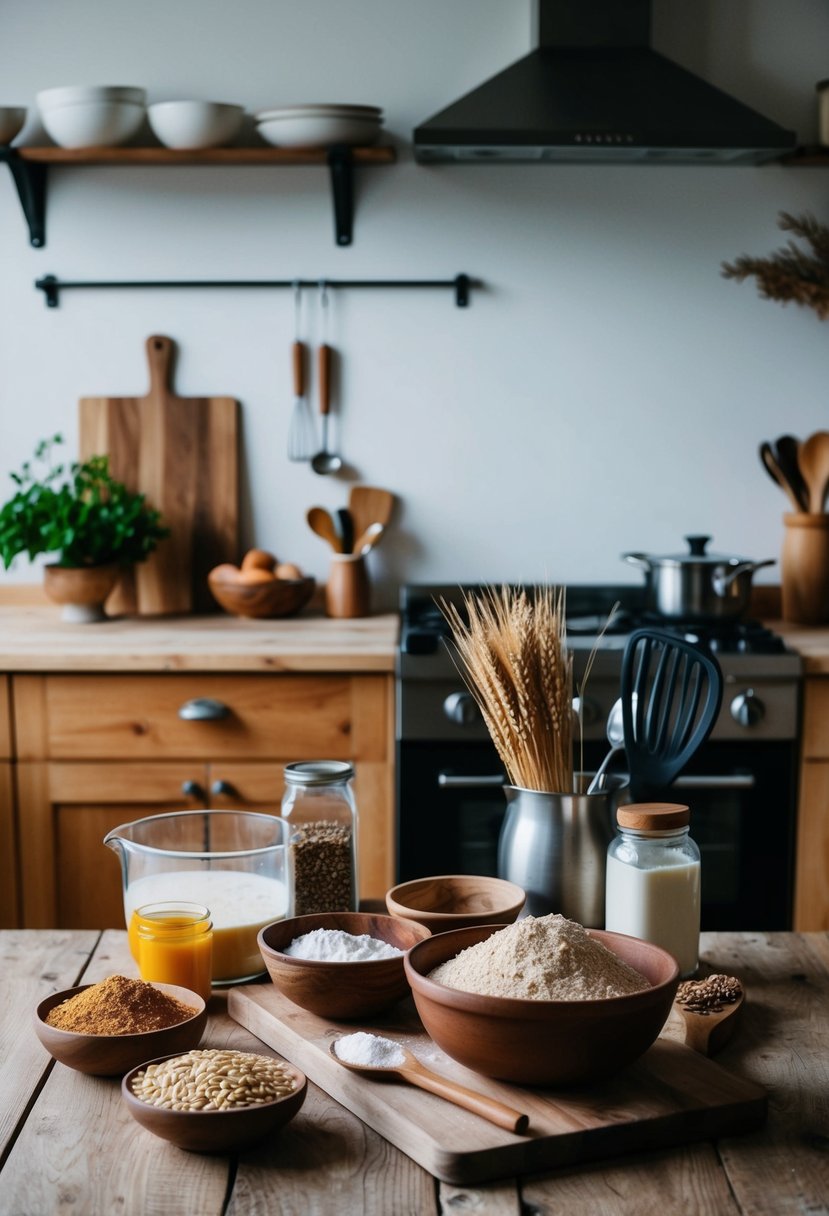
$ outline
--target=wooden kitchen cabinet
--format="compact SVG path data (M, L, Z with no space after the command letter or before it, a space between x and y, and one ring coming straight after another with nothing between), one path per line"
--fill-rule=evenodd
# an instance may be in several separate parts
M829 678L812 676L805 680L802 757L798 809L794 925L796 931L829 930Z
M124 927L118 858L101 843L110 828L142 816L201 806L252 809L278 814L283 787L283 765L292 760L323 758L351 760L355 766L355 791L360 817L359 856L361 897L379 899L393 882L394 800L393 759L393 677L389 674L27 674L13 677L12 697L16 745L17 817L20 869L19 906L23 927ZM179 715L183 707L206 698L225 707L225 716L211 720L187 720Z
M16 855L17 849L14 809L15 805L13 782L10 683L6 677L0 675L0 926L13 928L20 927Z

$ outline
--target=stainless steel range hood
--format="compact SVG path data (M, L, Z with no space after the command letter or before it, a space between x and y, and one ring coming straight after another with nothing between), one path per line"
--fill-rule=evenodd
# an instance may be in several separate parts
M539 0L539 47L415 128L414 153L418 161L525 161L585 163L629 163L756 164L775 159L796 146L796 136L650 48L650 0Z

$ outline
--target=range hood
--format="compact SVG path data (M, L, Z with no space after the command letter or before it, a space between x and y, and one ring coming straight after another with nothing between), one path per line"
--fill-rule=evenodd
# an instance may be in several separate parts
M651 0L538 0L539 47L415 128L414 150L417 161L527 161L583 163L674 163L757 164L777 158L796 147L796 136L650 48Z

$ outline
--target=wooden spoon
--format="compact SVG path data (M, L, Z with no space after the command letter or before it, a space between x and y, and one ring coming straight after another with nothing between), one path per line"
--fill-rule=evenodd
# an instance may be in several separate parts
M337 528L336 524L329 511L322 507L315 506L308 509L306 516L307 521L312 530L319 536L328 541L334 551L338 553L343 552L342 540Z
M801 443L798 455L798 463L808 489L809 513L823 514L829 482L829 431L817 431Z
M349 508L354 522L355 536L360 536L372 523L380 523L385 527L389 522L395 502L395 495L386 489L363 485L352 486L349 497Z
M359 1074L396 1077L442 1097L484 1118L507 1131L519 1134L526 1132L529 1122L529 1116L515 1110L496 1100L470 1090L433 1072L424 1066L410 1050L398 1044L405 1057L404 1065L394 1066L352 1064L336 1055L336 1040L330 1044L330 1053L340 1065Z
M718 1012L710 1011L706 1013L691 1011L678 1002L674 1003L685 1022L685 1044L702 1055L709 1056L720 1050L730 1038L734 1030L744 1002L744 996L742 992L733 1003L726 1005Z
M379 540L385 529L383 523L375 522L368 526L355 542L353 551L358 554L364 555L370 551Z
M808 508L808 490L799 465L800 440L790 434L780 435L774 442L772 448L783 477L788 482L799 504L797 509L801 512L806 512Z

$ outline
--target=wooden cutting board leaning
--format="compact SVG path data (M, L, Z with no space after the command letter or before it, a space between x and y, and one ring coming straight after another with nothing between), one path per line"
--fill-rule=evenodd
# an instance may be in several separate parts
M109 396L83 397L79 402L80 458L108 453L112 474L134 491L143 492L151 506L160 510L171 534L147 560L125 573L105 605L110 614L159 615L217 610L208 588L206 575L216 565L238 559L238 401L227 396L181 397L172 388L172 367L175 344L169 336L153 335L145 341L150 379L149 391L142 397Z
M682 1044L661 1037L641 1059L604 1084L568 1089L532 1089L495 1081L476 1074L449 1058L426 1033L410 999L367 1024L333 1023L299 1008L269 983L228 990L229 1015L303 1071L317 1085L439 1179L461 1186L634 1152L749 1131L761 1126L766 1116L766 1093L760 1086L736 1076ZM334 1039L361 1029L399 1041L435 1072L529 1114L529 1129L522 1135L506 1131L476 1115L402 1081L368 1079L347 1070L332 1058L329 1048Z

